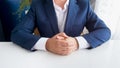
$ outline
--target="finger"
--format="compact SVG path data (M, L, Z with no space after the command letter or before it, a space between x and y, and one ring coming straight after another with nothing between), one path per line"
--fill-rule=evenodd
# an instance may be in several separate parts
M62 36L66 38L70 37L65 34L67 33L61 33L60 36Z
M67 38L68 36L63 32L62 32L57 35L60 36Z
M68 37L65 33L61 32L63 33L59 33L54 36L53 37L53 38L58 39L59 39L59 37L57 36L64 37L64 39ZM60 38L60 39L61 39L62 38Z
M69 51L67 50L63 50L61 54L62 55L68 55L72 53L74 51L70 50Z
M56 48L58 49L54 52L60 55L68 55L72 53L73 51L73 49L69 49L68 47L68 50L65 46L64 48L62 47L58 48Z
M56 36L56 39L62 40L66 39L64 37L60 36Z
M61 47L68 47L68 43L64 40L57 40L57 45Z

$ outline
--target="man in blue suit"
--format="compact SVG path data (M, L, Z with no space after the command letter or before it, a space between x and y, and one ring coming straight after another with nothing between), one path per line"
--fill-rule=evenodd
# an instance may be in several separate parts
M26 49L31 50L46 50L53 53L61 55L67 55L79 49L88 48L94 48L98 46L107 41L110 37L111 33L109 29L104 23L101 19L99 19L97 15L94 13L89 4L89 0L33 0L31 7L28 13L20 24L12 31L11 40L15 43ZM89 32L88 34L80 35L82 32L84 27L86 27L87 28ZM40 36L35 35L33 34L34 30L37 27L40 33Z

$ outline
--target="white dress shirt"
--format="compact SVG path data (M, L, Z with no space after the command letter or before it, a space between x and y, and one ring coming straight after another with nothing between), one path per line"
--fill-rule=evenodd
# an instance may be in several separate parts
M67 0L64 6L64 9L63 9L57 5L55 4L54 0L53 1L53 5L56 13L58 24L59 32L63 32L64 30L64 28L66 21L67 14L68 12L69 0ZM48 39L49 38L41 37L34 46L33 49L41 50L46 51L46 45L45 47L46 43L46 42ZM90 46L86 40L81 36L75 38L77 39L79 45L79 49L89 48L88 47Z

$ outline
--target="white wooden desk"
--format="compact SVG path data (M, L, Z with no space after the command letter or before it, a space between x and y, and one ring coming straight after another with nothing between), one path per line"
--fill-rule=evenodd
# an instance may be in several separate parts
M91 50L85 50L87 49L79 50L77 51L72 53L71 55L65 56L61 56L57 55L47 52L42 51L30 52L10 42L0 42L0 68L120 68L120 40L111 40L106 43L102 45L101 46Z

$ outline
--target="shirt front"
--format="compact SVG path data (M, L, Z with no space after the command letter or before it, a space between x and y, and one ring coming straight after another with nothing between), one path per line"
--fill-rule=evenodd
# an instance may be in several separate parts
M53 0L53 4L56 15L57 19L59 32L64 32L65 23L66 23L67 14L68 12L69 0L67 0L65 4L63 9L54 2L54 0ZM46 40L47 42L48 38L43 37L41 38L40 38L32 49L42 50L46 51L46 49L45 44L46 46ZM88 48L90 46L86 40L81 36L75 38L77 39L79 45L79 49Z
M67 16L69 3L69 0L67 0L65 4L63 9L56 4L55 4L54 0L53 1L53 3L56 14L58 24L59 32L63 32L64 30L64 28Z

